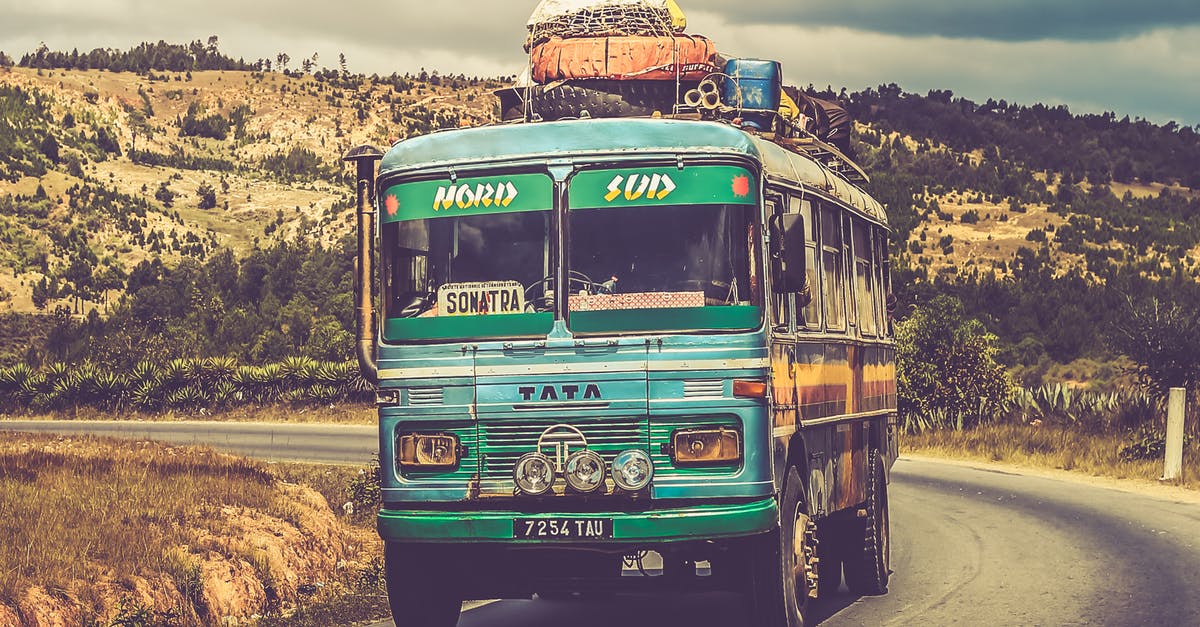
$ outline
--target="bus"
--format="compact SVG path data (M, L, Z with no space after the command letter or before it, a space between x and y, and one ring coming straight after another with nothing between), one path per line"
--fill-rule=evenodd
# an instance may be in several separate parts
M377 390L382 506L378 514L390 604L397 625L455 625L464 599L555 597L669 590L725 589L743 592L753 626L800 626L811 602L846 585L855 594L883 594L889 578L888 476L897 454L895 372L885 209L863 189L865 176L833 149L813 141L783 141L729 124L664 116L506 124L446 131L398 142L386 154L370 147L355 148L345 158L358 165L358 360Z

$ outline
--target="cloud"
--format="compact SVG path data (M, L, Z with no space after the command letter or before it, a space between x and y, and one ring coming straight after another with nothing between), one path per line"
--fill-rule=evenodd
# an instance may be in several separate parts
M108 47L127 48L143 40L191 41L218 34L225 53L250 59L273 58L279 52L289 53L295 64L318 51L321 65L336 66L338 53L345 53L355 70L383 73L438 67L445 71L498 74L517 73L521 67L528 9L505 2L465 1L436 3L347 1L314 3L230 0L96 0L88 2L0 0L0 47L15 55L32 50L43 40L53 49Z
M1195 0L1024 0L757 0L740 4L734 10L726 0L688 0L686 8L723 14L734 24L789 24L801 27L836 27L906 36L929 36L1006 41L1032 41L1050 39L1073 41L1100 41L1124 38L1167 27L1200 24L1200 3Z
M700 31L711 33L725 51L736 51L741 56L779 59L784 62L785 80L798 85L846 86L853 90L895 82L910 91L922 92L932 89L952 89L957 94L981 102L990 97L1023 103L1067 104L1077 112L1113 111L1163 122L1173 119L1188 124L1200 123L1200 111L1194 106L1200 99L1200 26L1147 32L1139 36L1115 41L1061 41L1016 42L888 34L838 27L802 27L788 24L762 25L738 23L722 14L692 11L688 19Z

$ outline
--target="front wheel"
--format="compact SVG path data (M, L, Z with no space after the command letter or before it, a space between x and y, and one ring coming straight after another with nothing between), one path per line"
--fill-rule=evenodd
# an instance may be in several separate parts
M873 450L870 455L868 465L867 500L863 507L866 515L856 521L851 542L846 545L847 551L844 564L847 587L854 595L879 595L886 594L890 575L890 526L887 487L882 458L878 450Z
M780 500L781 529L759 539L752 547L750 559L751 569L749 597L752 605L753 625L764 627L803 627L810 602L816 590L815 524L808 515L803 492L803 483L796 469L791 467L785 479L783 493Z
M452 580L446 568L440 566L437 556L419 546L408 546L388 544L385 549L385 568L389 604L396 627L453 627L457 625L462 603L461 595L457 594L452 587Z

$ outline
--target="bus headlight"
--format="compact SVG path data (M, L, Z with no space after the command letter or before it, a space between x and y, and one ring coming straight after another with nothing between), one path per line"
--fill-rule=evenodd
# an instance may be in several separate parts
M564 472L567 484L576 491L582 493L592 493L603 486L605 477L605 462L599 454L586 449L575 452L568 457L565 463Z
M519 489L524 493L531 496L538 496L544 494L552 488L556 474L553 463L546 455L536 452L523 455L515 464L513 473L514 481Z
M633 449L624 451L618 454L612 463L612 472L614 483L623 490L634 492L641 490L649 484L653 476L653 464L648 454L640 450Z
M736 430L725 427L711 427L713 428L684 429L673 432L672 439L671 456L674 463L681 466L724 465L735 463L741 459L740 434Z
M441 434L407 434L400 437L399 442L399 449L397 457L400 465L404 470L446 470L456 468L459 462L459 445L456 436Z

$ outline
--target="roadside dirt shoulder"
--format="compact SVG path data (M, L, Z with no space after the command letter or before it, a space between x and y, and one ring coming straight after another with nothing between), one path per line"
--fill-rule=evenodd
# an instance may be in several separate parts
M1025 476L1046 478L1139 494L1162 500L1195 504L1200 504L1200 491L1181 487L1169 484L1132 479L1119 479L1110 477L1090 475L1064 470L970 459L962 459L934 456L922 453L916 454L905 453L900 456L900 460L908 460L951 465L981 470L1005 472Z

